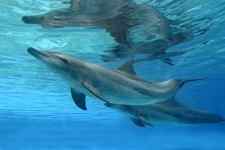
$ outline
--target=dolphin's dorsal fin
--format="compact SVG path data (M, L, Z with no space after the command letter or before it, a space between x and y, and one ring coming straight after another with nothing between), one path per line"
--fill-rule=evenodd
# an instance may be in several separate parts
M133 60L129 60L129 61L121 65L118 69L118 70L132 75L136 75L136 73L134 69L134 65L133 67L134 61Z
M120 44L125 44L129 43L127 41L128 28L129 28L125 21L124 20L124 19L117 17L116 17L113 19L107 20L105 27L106 31L114 38L114 40ZM125 23L120 23L120 22L124 22Z
M138 77L135 71L134 67L134 63L139 62L136 60L131 60L121 65L117 70L118 70L117 72L123 75L124 75L129 78L133 80L135 80L143 83L144 84L148 85L147 86L153 83L154 82L148 81L146 81Z
M131 3L125 3L124 5L123 3L119 10L118 9L116 13L115 11L113 17L105 20L104 25L105 28L107 32L109 32L113 38L114 38L117 43L124 45L128 45L128 39L127 37L129 33L129 29L137 24L136 20L132 20L130 17L131 14L128 14L133 11L134 7Z
M72 88L71 89L71 93L73 100L78 107L83 110L87 110L85 98L86 96L82 93L78 92Z

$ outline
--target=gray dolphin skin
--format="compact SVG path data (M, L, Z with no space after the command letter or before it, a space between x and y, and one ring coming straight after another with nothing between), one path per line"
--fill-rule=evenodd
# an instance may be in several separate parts
M75 103L82 109L86 110L85 97L86 95L90 96L94 96L102 101L111 103L115 104L136 105L143 105L152 104L165 101L175 96L177 92L186 82L190 82L195 80L170 80L156 83L145 81L132 74L128 74L127 72L135 72L130 69L131 63L127 63L123 65L117 70L110 70L102 67L98 65L86 62L80 60L64 54L56 52L43 52L33 48L28 48L28 52L33 56L43 62L52 69L59 74L66 80L67 80L71 87L71 92Z
M117 21L113 20L113 25L109 26L107 29L119 44L119 45L112 48L105 52L111 52L112 55L108 57L106 55L105 61L109 61L113 60L117 58L131 57L139 54L143 54L147 56L148 60L158 59L165 63L172 65L172 60L170 60L171 57L183 55L185 52L168 52L166 51L169 47L182 42L188 38L188 35L179 31L177 33L173 33L173 29L171 25L169 20L155 8L149 5L143 4L138 4L132 11L124 10L123 14L124 16L118 16L119 20L124 20L122 21ZM118 26L124 27L118 30ZM122 18L127 15L127 19Z
M148 59L159 59L168 64L172 64L170 57L174 56L174 53L168 54L165 52L168 47L176 43L176 44L182 41L186 38L183 34L172 34L171 27L169 22L167 18L163 16L160 12L153 7L145 4L137 4L131 0L113 0L109 1L103 0L71 0L70 3L71 7L64 9L56 10L49 12L45 14L33 16L24 16L22 19L24 23L31 24L38 24L44 27L66 27L70 26L79 27L98 27L106 30L115 40L118 44L118 46L110 48L111 49L106 51L111 55L102 56L104 61L109 61L114 60L117 58L131 57L137 54L145 54L149 55ZM184 53L176 53L175 56L181 55Z
M140 127L151 126L162 124L193 124L212 123L216 123L225 122L224 118L218 115L203 111L192 109L177 101L176 102L174 98L167 101L154 104L142 106L141 106L119 105L110 103L105 103L106 106L110 108L118 110L128 115L134 124Z
M128 5L133 7L137 5L130 0L115 0L111 1L99 0L71 0L70 3L71 6L69 8L56 10L51 11L45 14L29 16L23 16L22 19L24 23L31 24L38 24L44 27L65 27L72 26L97 27L103 27L111 26L111 24L110 24L114 17L116 17L122 13L123 9L124 9L129 6ZM116 28L120 28L119 26Z

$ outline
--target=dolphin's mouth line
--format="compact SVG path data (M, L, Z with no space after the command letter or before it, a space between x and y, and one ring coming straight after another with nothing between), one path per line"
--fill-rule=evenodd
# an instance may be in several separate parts
M31 47L27 49L28 53L35 57L35 58L42 59L48 57L48 55L34 48Z

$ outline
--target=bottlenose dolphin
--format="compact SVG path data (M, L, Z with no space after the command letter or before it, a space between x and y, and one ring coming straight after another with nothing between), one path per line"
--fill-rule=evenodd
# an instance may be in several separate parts
M133 6L136 4L129 0L115 0L111 1L99 0L71 0L70 3L70 7L68 8L56 10L51 11L45 14L29 16L23 16L22 19L24 23L31 24L38 24L44 27L63 27L74 26L95 27L105 27L110 26L112 21L114 17L116 17L121 14L121 11L126 8L128 4ZM116 27L119 28L121 27Z
M140 127L144 127L147 125L151 126L161 124L192 124L211 123L215 123L224 122L225 120L221 116L198 110L193 109L186 106L177 101L174 98L167 101L149 105L139 106L121 105L109 103L105 103L106 106L110 108L118 110L126 114L127 114L134 124Z
M164 101L176 95L177 91L186 83L194 80L171 80L155 83L145 81L135 76L125 72L135 72L131 69L125 71L131 63L125 64L120 67L119 70L110 70L95 64L90 63L86 62L80 60L64 54L56 52L44 52L37 50L33 48L28 48L28 52L33 56L46 64L51 68L61 75L65 79L68 81L71 87L71 91L74 102L82 109L86 109L85 99L86 95L90 96L94 96L102 101L111 103L115 104L136 105L143 105L152 104Z
M146 54L152 56L147 58L159 59L168 64L172 64L171 60L168 58L174 56L174 54L167 54L166 49L170 46L183 41L186 37L185 35L180 33L176 34L172 34L172 30L169 22L167 18L163 16L160 12L153 7L145 4L137 4L131 0L114 0L110 1L100 0L71 0L70 2L71 6L66 9L55 10L42 15L30 16L24 16L22 19L25 23L30 24L38 24L44 27L59 27L76 26L87 27L98 27L106 30L115 40L118 44L118 46L111 48L105 52L111 52L109 57L103 55L103 60L108 61L113 60L116 58L121 58L131 56L138 54ZM182 53L176 53L175 56L184 54Z

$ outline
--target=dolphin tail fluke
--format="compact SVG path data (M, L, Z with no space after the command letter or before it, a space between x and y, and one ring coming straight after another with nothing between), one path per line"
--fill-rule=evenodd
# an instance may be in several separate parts
M185 85L191 83L191 82L202 81L206 80L208 78L204 77L206 78L200 78L192 79L184 80L180 80L179 88L181 88Z

